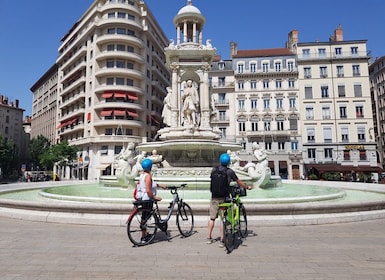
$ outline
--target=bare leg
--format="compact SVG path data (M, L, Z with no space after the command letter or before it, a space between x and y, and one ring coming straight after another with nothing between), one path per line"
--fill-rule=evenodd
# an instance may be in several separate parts
M215 224L215 220L210 219L208 223L208 238L210 238L211 240L212 236L212 232Z

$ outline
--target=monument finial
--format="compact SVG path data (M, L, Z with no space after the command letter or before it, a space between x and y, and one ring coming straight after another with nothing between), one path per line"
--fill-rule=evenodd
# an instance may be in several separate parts
M187 3L187 5L192 5L192 0L188 0Z

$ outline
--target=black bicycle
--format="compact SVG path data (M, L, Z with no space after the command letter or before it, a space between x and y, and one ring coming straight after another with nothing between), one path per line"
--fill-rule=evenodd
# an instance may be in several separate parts
M133 201L134 209L130 215L127 222L127 233L130 240L135 246L141 246L146 245L153 241L154 238L158 229L167 234L168 224L174 209L175 205L177 205L176 214L176 223L179 231L182 236L187 237L192 234L194 225L194 216L191 207L178 196L178 189L186 187L188 184L183 184L179 186L168 186L167 188L173 196L173 200L170 203L166 219L161 218L157 201L153 200L145 201Z

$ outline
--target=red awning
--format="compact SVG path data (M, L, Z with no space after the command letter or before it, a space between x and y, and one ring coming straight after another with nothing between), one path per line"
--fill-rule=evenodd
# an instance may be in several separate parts
M119 93L115 92L114 97L117 98L126 98L127 94L125 93Z
M126 111L124 110L114 110L114 115L117 116L126 116Z
M111 116L112 112L112 110L104 110L101 112L101 116L105 117L106 116Z
M134 93L129 93L131 92L127 93L127 97L132 100L138 100L138 96Z
M133 117L137 118L139 116L137 112L133 111L128 111L128 115L131 117Z
M109 99L107 98L112 98L112 97L114 93L112 92L105 92L102 94L102 98Z
M371 166L363 165L353 166L349 165L333 164L306 164L306 169L310 170L310 169L314 168L318 170L318 171L322 173L325 172L349 172L353 171L358 172L380 172L382 171L382 167L378 166Z

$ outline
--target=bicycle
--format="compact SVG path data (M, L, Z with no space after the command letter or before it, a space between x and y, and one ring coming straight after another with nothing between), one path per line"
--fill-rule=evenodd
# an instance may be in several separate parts
M145 201L133 201L134 209L128 218L127 223L127 233L130 240L135 246L142 246L151 243L155 237L157 230L159 229L167 234L168 223L174 210L175 205L177 205L176 222L179 232L183 237L187 237L192 234L194 225L194 216L191 207L179 197L178 190L179 188L183 188L187 186L187 184L183 184L179 186L168 186L167 188L173 196L173 198L168 208L168 212L166 218L162 220L157 201L153 200Z
M223 230L224 244L228 253L232 252L236 244L236 240L242 239L247 237L248 233L247 226L247 219L246 210L240 198L242 196L246 196L246 190L237 185L232 188L231 196L226 198L224 202L219 204L220 215L223 225Z

